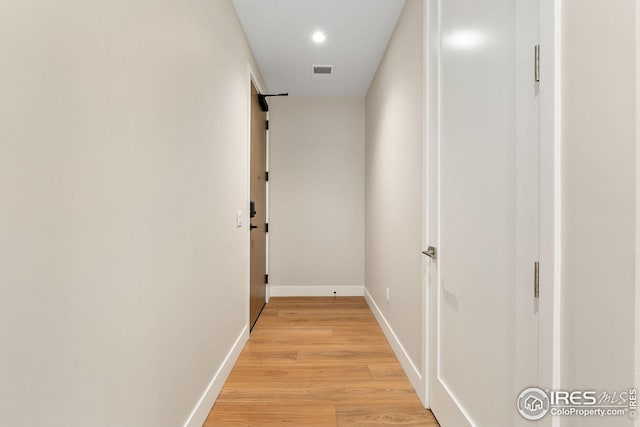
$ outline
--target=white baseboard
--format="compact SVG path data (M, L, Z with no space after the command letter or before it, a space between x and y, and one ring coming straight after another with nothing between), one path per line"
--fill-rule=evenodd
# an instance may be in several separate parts
M285 286L269 285L269 297L312 297L335 296L341 297L348 296L364 296L364 286Z
M422 403L424 404L425 400L425 393L426 387L424 381L425 376L422 375L411 359L396 335L370 294L366 288L364 292L365 299L384 333L394 352Z
M222 388L249 337L249 328L246 326L238 337L201 397L195 406L192 412L184 423L183 427L202 427Z

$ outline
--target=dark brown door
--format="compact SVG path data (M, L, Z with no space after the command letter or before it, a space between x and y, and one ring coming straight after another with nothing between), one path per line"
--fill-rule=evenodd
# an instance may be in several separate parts
M251 200L250 225L250 309L250 324L252 329L265 304L266 286L266 113L262 111L259 103L257 90L252 82L251 87L251 125L250 134L251 138L250 151L250 196Z

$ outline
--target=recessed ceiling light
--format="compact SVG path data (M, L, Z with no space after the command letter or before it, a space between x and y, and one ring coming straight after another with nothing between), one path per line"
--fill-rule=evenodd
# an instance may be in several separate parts
M313 41L318 44L323 43L326 39L326 37L324 33L320 31L318 31L314 33L312 37Z

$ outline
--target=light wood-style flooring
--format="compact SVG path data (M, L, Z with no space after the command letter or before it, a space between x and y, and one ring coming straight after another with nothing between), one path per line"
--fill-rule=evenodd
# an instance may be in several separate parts
M265 308L203 427L224 426L410 426L433 427L439 426L432 414L422 406L364 299L360 297L323 298L272 298Z

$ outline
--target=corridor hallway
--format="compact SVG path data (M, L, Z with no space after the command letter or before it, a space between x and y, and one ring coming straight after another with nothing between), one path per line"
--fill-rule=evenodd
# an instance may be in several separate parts
M363 297L315 298L272 298L265 308L205 423L204 427L223 426L410 426L433 427L439 426L430 411L423 408Z

